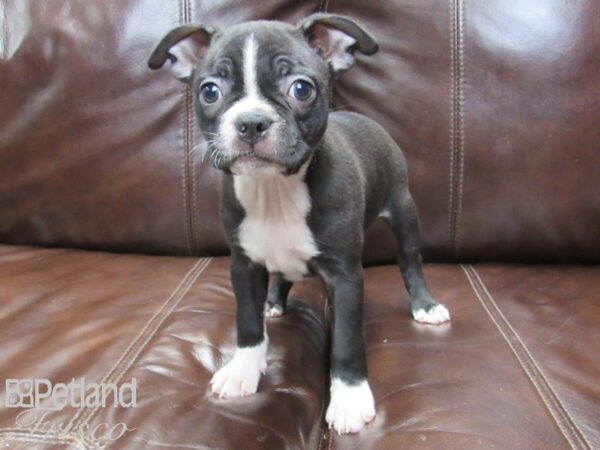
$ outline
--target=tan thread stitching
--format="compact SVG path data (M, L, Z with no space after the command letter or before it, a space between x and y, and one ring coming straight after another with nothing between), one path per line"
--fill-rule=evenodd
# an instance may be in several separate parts
M520 337L506 318L489 292L475 269L471 266L460 265L480 302L512 351L543 401L546 407L571 447L575 449L579 448L590 449L591 447L585 436L571 416L545 375ZM507 332L510 331L514 339L522 351L516 347ZM490 308L490 304L502 322L499 322ZM480 289L490 302L489 306L481 294Z
M537 387L537 384L528 367L524 365L518 352L502 327L498 322L494 316L486 302L481 295L480 290L473 278L470 272L470 266L465 266L461 265L462 270L465 272L466 276L478 299L484 308L488 315L507 343L520 364L521 368L525 371L528 377L533 384L544 403L565 437L573 449L573 445L561 423L557 421L552 409L549 405L544 395L542 395Z
M453 236L453 230L454 184L454 131L455 122L454 118L455 114L455 29L455 21L454 0L449 0L450 34L450 102L449 133L450 148L449 163L449 187L448 210L448 227L447 246L450 258L451 252Z
M184 224L186 236L186 243L189 255L192 255L192 241L189 220L187 193L186 170L186 148L185 139L184 120L186 108L186 103L185 98L187 94L187 86L182 93L182 111L183 109L181 120L183 146L180 166L181 172L181 180L184 216Z
M333 81L331 79L328 87L329 91L328 105L331 110L334 106L334 89L335 89ZM326 13L329 6L329 0L320 0L318 11L322 13Z
M196 192L197 188L197 179L196 174L195 153L193 150L195 146L195 139L194 141L195 134L194 130L195 118L193 107L194 100L193 99L193 93L190 91L192 95L190 99L190 108L189 108L191 117L190 132L190 144L189 148L192 149L189 155L190 161L192 182L191 186L192 194L192 202L191 213L193 237L193 246L194 250L198 250L198 240L200 235L198 220L198 211L197 196Z
M193 97L191 88L187 84L185 89L184 110L184 147L185 155L184 159L185 183L187 207L187 228L188 226L191 242L191 246L190 250L191 254L195 254L196 246L196 214L195 201L196 203L195 184L195 168L192 147L193 149Z
M189 140L189 155L191 170L192 184L191 182L192 196L192 200L191 211L193 247L196 251L198 247L198 241L200 234L198 226L198 210L196 188L197 183L196 176L195 154L194 150L195 144L195 128L196 118L194 108L194 97L193 90L190 88L190 95L188 105L188 118ZM194 13L193 9L194 3L188 0L189 10L189 15L190 21L194 17Z
M197 279L209 265L212 258L206 259L202 258L195 263L185 275L177 286L157 311L128 346L125 351L102 379L101 383L112 382L118 382L139 356L147 345L155 335L162 324L184 297ZM29 432L17 431L13 429L0 429L0 433L9 435L0 438L5 440L7 439L31 442L44 441L49 441L53 439L66 439L66 443L72 442L83 443L90 449L102 449L103 445L91 439L82 437L69 431L58 433L47 432L43 435L35 435ZM66 428L68 431L90 421L99 408L88 409L80 408L69 422ZM152 332L144 336L151 327ZM117 372L118 367L123 364L125 365ZM134 350L137 344L138 349Z
M180 282L161 306L155 313L138 334L130 343L121 356L114 364L101 381L101 384L106 383L109 378L113 375L117 368L131 351L137 342L141 340L146 331L150 326L166 307L176 293L181 289L182 285L190 274L192 273L202 260L199 260L189 269ZM67 425L67 430L71 430L75 422L84 411L82 407L73 417Z
M156 323L152 325L152 331L144 337L142 331L134 341L142 341L135 352L132 348L135 346L131 346L133 354L129 355L126 351L120 359L124 364L122 368L117 372L115 376L107 378L107 382L117 383L121 380L123 376L131 367L148 344L156 334L164 322L185 296L199 277L210 263L212 258L207 259L202 259L197 262L177 288L165 303L159 312L165 311L159 319L157 315L153 316L157 318ZM90 421L100 408L96 407L86 411L81 418L80 422L75 426L76 428ZM152 320L147 323L145 330L149 330ZM118 367L121 364L117 363L114 367Z
M186 169L188 182L187 185L188 192L187 197L189 203L187 208L190 231L192 255L197 248L197 239L199 234L197 229L196 206L196 194L195 190L196 182L196 173L193 156L194 136L194 127L195 115L193 106L194 102L193 97L193 91L190 85L186 85L185 112L186 139L185 141L186 163ZM193 16L192 9L192 4L190 0L186 0L186 14L184 20L185 24L189 22Z
M75 445L79 448L85 450L100 450L106 447L93 439L67 433L56 433L46 432L47 434L41 435L34 432L30 432L18 430L3 429L2 432L3 436L0 436L0 440L5 442L10 441L55 444L62 444Z
M464 26L464 22L466 19L464 0L458 0L458 55L458 83L457 87L458 127L458 146L459 150L458 171L458 188L456 195L454 234L454 243L453 252L454 258L459 258L461 217L463 198L464 170L465 137L464 122Z
M194 276L195 273L203 263L206 263L204 267L211 261L209 260L200 259L191 267L165 301L146 324L138 334L131 342L120 357L102 379L100 383L107 383L109 379L113 378L113 374L117 371L118 367L122 364L133 351L134 347L143 339L147 331L169 305L177 295L184 287L189 279ZM71 431L79 419L81 415L85 413L85 409L81 407L69 422L66 429Z
M519 343L531 362L537 370L539 374L546 384L546 387L550 390L565 416L568 418L567 424L573 428L573 432L577 431L580 435L579 437L591 448L591 444L587 441L586 437L577 424L565 406L552 385L533 356L528 348L522 340L520 336L508 321L483 282L475 269L471 266L472 271L477 278L480 284L488 298Z
M188 192L188 163L189 155L187 122L188 108L188 97L190 89L187 83L183 88L181 94L181 108L182 110L180 119L181 137L182 135L181 164L180 162L181 173L182 193L184 213L184 225L185 229L188 254L193 254L193 233L191 227ZM187 23L188 17L186 0L182 0L179 4L179 23Z
M462 206L464 167L464 42L464 0L449 0L450 32L450 70L451 74L450 87L450 122L449 126L450 144L449 191L448 232L448 251L450 258L457 259L459 250L458 231Z
M93 438L89 437L85 437L74 433L61 431L49 430L42 432L27 428L0 428L0 434L4 435L29 437L30 436L35 439L42 440L47 439L56 439L78 441L85 441L95 445L99 445L99 442Z

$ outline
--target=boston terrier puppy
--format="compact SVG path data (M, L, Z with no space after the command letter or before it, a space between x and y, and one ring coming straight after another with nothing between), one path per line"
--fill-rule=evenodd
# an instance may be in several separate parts
M292 283L312 274L323 278L333 309L330 369L330 401L326 414L327 423L339 433L356 433L375 417L374 399L368 382L363 333L363 272L361 260L365 228L379 216L386 219L399 242L399 265L410 296L414 320L435 325L449 320L449 311L433 299L423 278L417 211L408 188L407 167L402 153L388 133L373 120L353 112L333 112L329 109L331 82L353 66L355 52L368 56L378 52L378 44L364 28L347 17L329 14L314 14L295 26L277 21L253 21L219 30L203 25L183 25L166 34L149 59L149 68L160 69L167 61L175 77L191 86L200 127L207 141L211 163L223 172L221 214L231 251L231 279L237 303L237 348L230 363L216 372L210 384L213 392L226 399L256 393L261 373L265 373L268 340L264 317L282 315ZM268 287L269 272L276 275L272 287Z

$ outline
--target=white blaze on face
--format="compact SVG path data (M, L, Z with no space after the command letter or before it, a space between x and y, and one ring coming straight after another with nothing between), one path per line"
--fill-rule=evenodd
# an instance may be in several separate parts
M243 52L243 72L244 86L246 94L249 97L258 99L259 95L259 90L257 80L257 57L258 47L254 35L250 35L246 40Z
M219 131L223 144L227 151L237 153L237 131L235 123L240 114L251 112L261 113L269 117L275 122L279 117L276 111L261 94L258 83L258 73L257 58L259 47L254 35L250 34L246 39L243 50L242 68L244 87L244 97L233 104L223 115L220 122Z

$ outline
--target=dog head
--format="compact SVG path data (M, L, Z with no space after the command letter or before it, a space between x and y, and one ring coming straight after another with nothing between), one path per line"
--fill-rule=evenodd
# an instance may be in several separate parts
M259 21L243 23L220 31L201 25L182 26L169 32L157 46L149 60L149 68L158 69L168 61L175 78L190 84L194 96L195 110L207 142L211 160L216 168L235 174L295 174L311 156L314 145L321 139L327 124L330 82L351 67L355 51L370 55L378 51L378 45L364 29L348 18L327 14L314 14L296 26L274 21Z

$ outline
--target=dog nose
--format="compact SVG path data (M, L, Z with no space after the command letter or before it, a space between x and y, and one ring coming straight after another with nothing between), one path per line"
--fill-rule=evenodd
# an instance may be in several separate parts
M235 125L240 139L250 144L254 144L263 138L266 134L273 121L266 116L260 113L250 112L252 113L245 113L240 115L236 121Z

